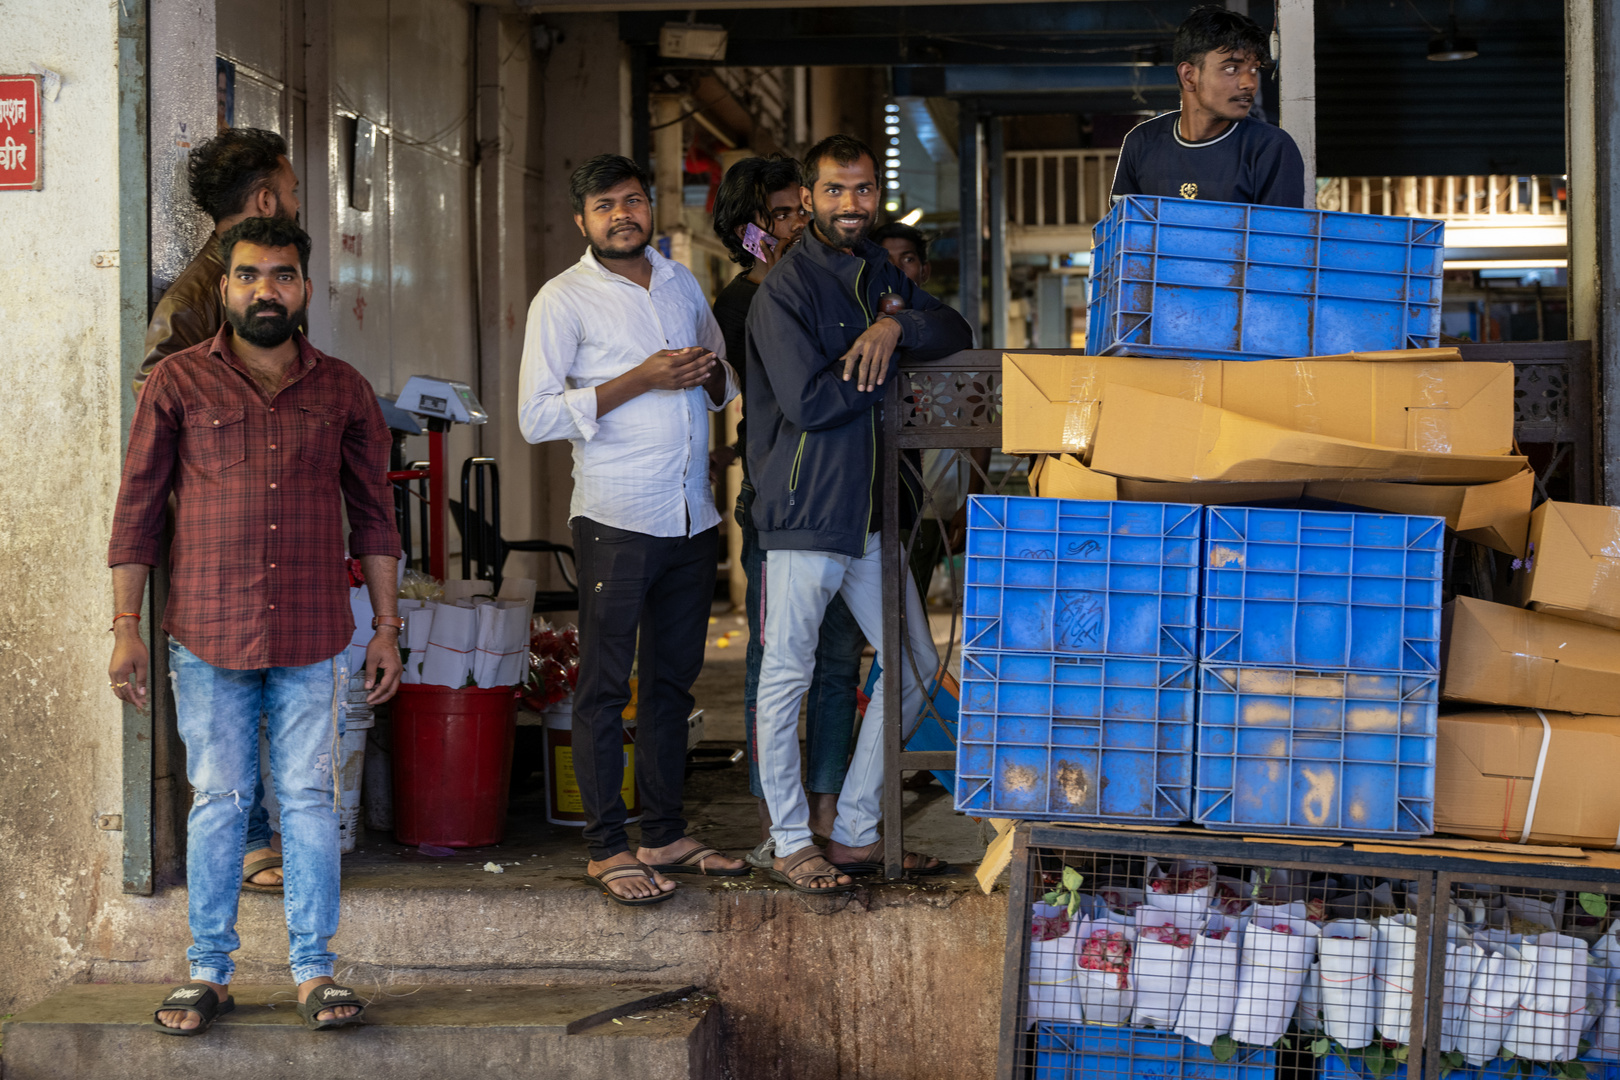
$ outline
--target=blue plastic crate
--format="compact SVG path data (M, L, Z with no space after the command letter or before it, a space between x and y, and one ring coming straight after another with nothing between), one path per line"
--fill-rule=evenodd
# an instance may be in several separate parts
M1193 662L1116 657L1081 657L1046 653L1026 654L965 650L957 752L956 809L978 815L1049 820L1179 823L1191 818L1196 666Z
M1218 1061L1211 1049L1172 1032L1149 1029L1039 1022L1036 1026L1036 1057L1035 1080L1260 1080L1272 1080L1277 1070L1277 1052L1269 1047L1241 1047L1229 1061Z
M1092 354L1255 360L1436 346L1439 340L1444 227L1441 221L1148 196L1125 196L1094 229L1087 351Z
M974 495L969 499L964 611L966 648L1196 659L1197 603L1201 507L1190 505Z
M1196 820L1213 829L1298 833L1410 837L1432 834L1438 699L1438 675L1245 668L1203 664L1199 673Z
M1336 1053L1321 1059L1319 1080L1407 1080L1407 1067L1401 1064L1394 1072L1379 1078L1374 1077L1373 1069L1360 1059L1353 1057L1349 1066ZM1522 1080L1518 1060L1506 1060L1495 1058L1483 1066L1466 1065L1449 1071L1448 1076L1454 1080ZM1582 1058L1580 1062L1585 1069L1587 1080L1620 1080L1620 1062ZM1553 1080L1546 1063L1530 1062L1529 1080Z
M1440 613L1444 520L1436 517L1212 506L1206 509L1201 659L1210 663L1437 673L1440 669Z

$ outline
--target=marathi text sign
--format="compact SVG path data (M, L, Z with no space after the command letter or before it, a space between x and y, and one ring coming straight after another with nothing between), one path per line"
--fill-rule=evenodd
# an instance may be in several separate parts
M0 75L0 190L40 190L43 185L42 163L40 159L42 141L41 76L31 75Z

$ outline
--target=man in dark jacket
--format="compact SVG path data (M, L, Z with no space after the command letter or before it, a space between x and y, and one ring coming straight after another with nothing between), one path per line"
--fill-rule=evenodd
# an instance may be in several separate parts
M152 315L146 337L146 351L135 386L136 396L155 365L168 356L215 337L225 320L220 288L225 269L219 255L219 239L236 224L250 217L277 217L297 221L300 205L297 193L298 181L288 157L288 147L281 134L256 128L231 128L193 149L188 160L189 191L195 204L212 218L216 227L192 261L166 291Z
M842 597L886 667L893 662L902 673L902 717L916 718L923 698L912 668L931 675L939 663L920 596L908 574L905 580L908 658L883 656L882 636L879 467L883 386L896 348L932 358L970 347L971 332L963 319L893 268L884 249L868 241L880 194L874 155L860 140L838 134L820 142L806 155L803 197L813 224L760 286L747 319L747 467L756 492L752 515L767 556L764 579L764 653L758 692L756 723L761 778L773 823L773 875L803 892L850 888L849 873L872 872L882 865L882 843L877 831L882 784L883 694L881 680L868 708L839 802L829 848L823 853L811 840L797 737L798 710L810 682L822 616L834 595ZM938 873L948 868L936 860L907 852L904 866L913 873ZM886 293L899 294L903 309L880 314Z

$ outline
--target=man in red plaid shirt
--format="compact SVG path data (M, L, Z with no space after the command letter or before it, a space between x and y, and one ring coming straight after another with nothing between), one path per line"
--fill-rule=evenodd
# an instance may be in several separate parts
M362 1004L352 990L335 984L329 941L338 925L339 865L336 768L353 625L343 553L342 512L347 507L350 552L361 560L376 617L363 673L371 704L389 699L400 681L396 569L399 541L386 471L391 440L371 387L353 367L316 351L296 328L309 302L309 237L291 220L260 217L243 220L220 239L226 324L213 339L171 356L155 368L142 391L132 429L109 551L115 604L110 682L117 697L145 708L149 657L139 634L139 612L149 568L157 563L168 497L176 501L170 592L163 625L169 636L177 718L194 795L187 836L191 982L170 992L153 1019L164 1033L196 1036L235 1004L229 995L248 808L257 780L260 715L266 716L285 858L285 907L299 1015L315 1030L358 1022Z

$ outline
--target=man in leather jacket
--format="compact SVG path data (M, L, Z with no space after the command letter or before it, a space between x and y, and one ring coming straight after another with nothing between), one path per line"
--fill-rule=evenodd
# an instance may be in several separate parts
M190 192L195 203L215 221L215 230L186 268L165 292L152 316L145 340L145 354L134 386L137 396L151 370L165 357L215 337L225 320L220 285L225 270L218 253L218 239L235 224L249 217L281 217L297 221L300 204L297 193L298 182L287 155L287 144L280 134L262 129L234 128L223 131L190 152L188 171Z

